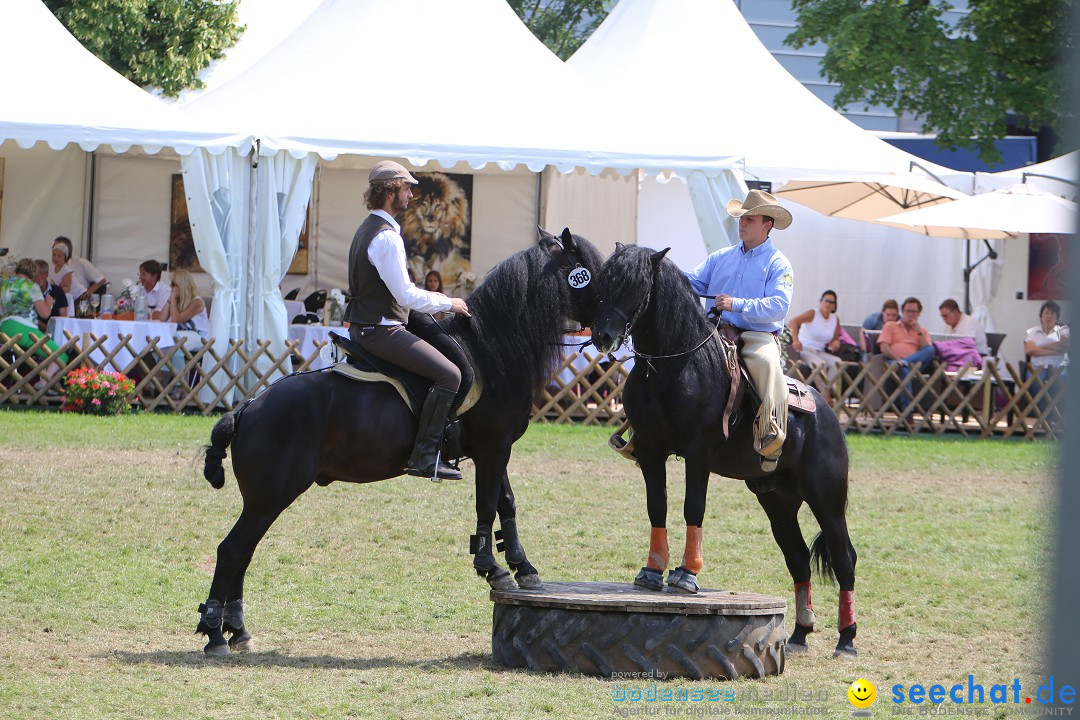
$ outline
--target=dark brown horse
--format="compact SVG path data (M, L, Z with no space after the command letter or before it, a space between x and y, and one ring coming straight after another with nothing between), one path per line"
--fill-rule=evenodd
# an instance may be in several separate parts
M611 352L631 333L638 358L624 386L624 407L633 431L633 453L643 472L652 531L649 560L634 585L660 591L667 561L665 461L673 453L685 458L685 493L684 518L688 529L683 564L668 574L668 584L678 591L697 592L696 576L702 565L701 532L710 473L743 480L765 511L796 587L795 628L786 646L789 652L803 651L815 621L810 598L811 560L825 575L839 580L840 592L838 655L855 655L854 589L856 553L850 541L846 521L848 454L843 433L835 414L817 393L815 414L789 413L787 437L779 465L773 473L763 472L752 442L753 411L747 392L725 441L720 420L731 390L723 346L685 275L660 252L634 246L620 246L604 265L597 281L598 306L592 341L601 352ZM803 540L797 512L807 502L822 530L810 549Z
M359 383L327 371L287 376L244 407L226 414L214 427L206 454L204 475L216 489L225 482L222 461L231 445L233 470L244 502L240 517L218 548L215 575L196 631L208 635L208 655L253 648L243 617L243 580L256 547L278 515L314 484L326 485L334 481L368 483L402 475L417 431L417 419L389 384ZM454 315L442 326L463 352L483 389L479 401L460 418L462 454L474 460L477 531L471 542L474 569L496 589L515 588L509 572L495 563L492 527L498 510L506 560L521 588L540 587L538 572L529 562L519 540L515 520L515 501L507 473L512 444L525 433L535 400L562 356L561 343L568 319L587 324L592 320L593 287L586 279L598 271L603 258L589 242L564 230L560 240L542 231L539 243L497 265L467 301L473 317ZM232 633L227 643L223 632Z

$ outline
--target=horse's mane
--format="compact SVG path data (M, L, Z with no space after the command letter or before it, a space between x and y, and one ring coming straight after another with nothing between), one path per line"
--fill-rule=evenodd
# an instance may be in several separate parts
M640 296L643 288L652 287L649 307L634 330L635 350L651 354L667 354L687 351L697 346L715 327L707 319L699 298L683 272L670 260L664 257L654 275L653 249L636 246L623 246L606 262L601 278L602 297L612 301L626 297Z
M515 254L492 269L477 289L466 300L473 318L469 319L454 315L447 329L461 341L474 366L478 368L485 394L490 393L503 400L535 399L550 377L555 366L562 360L564 349L560 344L565 332L565 318L576 316L572 295L573 291L559 269L559 259L549 251L560 246L552 240L547 240ZM586 240L574 235L584 265L595 274L603 262L602 255Z

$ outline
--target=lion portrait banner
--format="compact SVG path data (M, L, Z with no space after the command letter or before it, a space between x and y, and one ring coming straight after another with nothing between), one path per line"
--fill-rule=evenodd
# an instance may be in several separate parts
M475 280L471 272L471 216L473 175L435 172L414 172L418 183L413 189L413 197L407 209L396 218L401 227L409 268L421 286L427 273L433 270L439 272L443 282L444 292L450 296L464 297L472 290Z

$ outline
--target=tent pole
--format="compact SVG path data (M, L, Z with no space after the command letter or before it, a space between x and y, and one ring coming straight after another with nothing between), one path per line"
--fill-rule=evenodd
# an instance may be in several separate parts
M96 162L97 158L96 151L92 151L89 155L89 161L87 187L85 196L86 210L85 214L86 220L86 226L84 230L85 242L85 257L92 262L94 260L93 249L94 209L96 198Z

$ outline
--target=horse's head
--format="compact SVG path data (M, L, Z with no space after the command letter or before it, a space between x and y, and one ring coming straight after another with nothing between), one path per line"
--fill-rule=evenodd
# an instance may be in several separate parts
M597 315L592 327L593 343L601 353L607 353L621 347L637 322L649 307L654 282L662 262L670 248L656 252L651 249L617 243L616 250L601 268L597 282Z
M562 280L568 288L569 307L564 310L569 319L587 327L591 324L595 316L596 304L595 279L604 260L598 250L585 238L573 234L566 227L558 238L538 227L539 237L538 243L551 257Z

